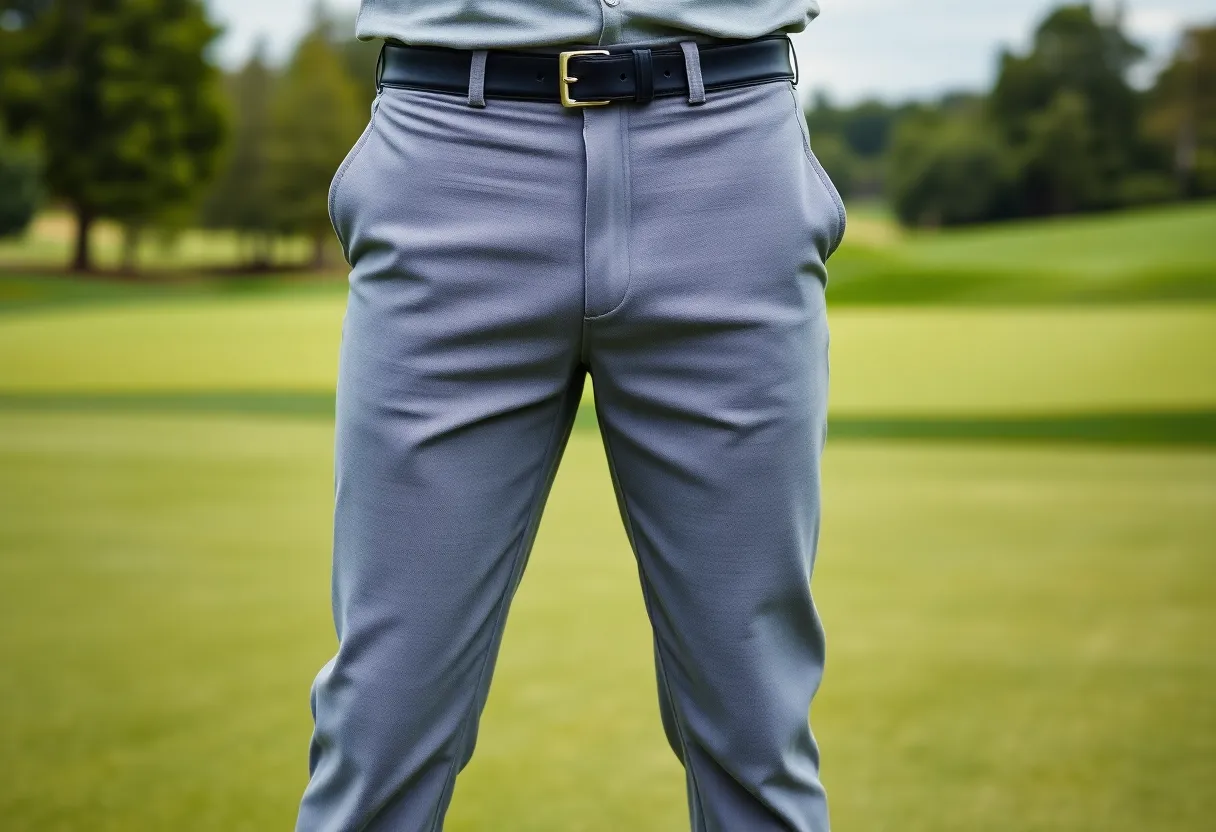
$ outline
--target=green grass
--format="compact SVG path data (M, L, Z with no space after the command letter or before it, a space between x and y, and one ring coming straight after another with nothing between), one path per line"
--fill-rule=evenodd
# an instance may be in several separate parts
M950 309L845 308L831 311L832 410L841 416L999 416L1112 411L1175 410L1216 407L1216 304L1156 306ZM311 394L333 392L344 296L311 289L302 291L50 308L0 317L0 393L51 393L298 391Z
M981 308L843 309L830 313L833 406L837 412L854 414L1007 415L1104 410L1172 409L1216 404L1216 304L1193 305Z
M1208 206L937 235L894 236L880 218L859 211L831 287L832 419L824 472L825 522L814 590L829 631L829 670L814 713L836 828L880 832L1206 831L1216 810L1216 547L1216 326L1210 237L1216 210ZM52 278L33 272L0 278L0 736L0 827L26 830L259 830L289 828L306 775L309 683L334 646L328 599L332 503L332 408L343 283L175 277L173 285ZM664 832L685 827L683 776L659 729L648 628L590 409L584 403L512 616L476 756L458 784L449 830Z
M833 440L880 439L947 439L957 441L1010 441L1153 445L1216 446L1216 408L1190 407L1171 411L1088 412L1064 414L1007 416L832 416L830 433ZM335 411L335 395L316 391L210 391L122 392L66 392L0 393L0 411L92 413L267 415L332 419ZM598 430L593 402L586 400L575 418L574 430Z
M1216 808L1215 656L1210 639L1216 624L1216 454L861 443L830 446L825 462L826 516L815 590L830 633L828 676L813 713L836 825L843 830L1204 830ZM258 830L289 827L305 776L309 682L334 645L327 610L332 428L327 422L215 417L0 413L0 645L0 811L10 828L48 830ZM646 620L596 434L579 431L571 440L508 631L477 754L458 784L450 830L678 830L684 822L683 779L658 727Z
M59 310L75 307L133 303L139 301L167 301L283 294L299 295L309 293L339 297L347 290L344 275L306 272L216 275L184 273L169 280L148 279L144 276L91 276L56 273L33 273L28 271L0 272L0 316L36 311Z
M947 232L894 233L883 215L864 205L851 220L852 232L830 265L829 299L836 304L947 303L989 304L1013 303L1140 302L1158 300L1216 299L1216 203L1208 202L1103 215L1011 223Z
M338 293L279 293L232 297L190 297L115 305L105 304L32 311L0 318L0 366L7 368L0 383L4 389L40 390L273 389L312 389L332 392L336 371L338 341L345 299Z

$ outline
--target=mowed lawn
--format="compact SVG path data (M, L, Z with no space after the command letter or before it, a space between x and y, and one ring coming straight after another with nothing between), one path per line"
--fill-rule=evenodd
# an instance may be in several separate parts
M837 828L873 830L1206 830L1216 808L1215 630L1216 454L1193 452L846 442L831 447L825 462L826 514L815 591L830 632L829 672L814 713ZM0 808L6 828L38 830L258 830L289 828L305 775L309 682L334 645L327 613L331 425L317 419L9 413L0 416L0 715ZM574 433L509 628L477 754L458 784L449 828L457 830L675 830L684 824L683 779L663 740L654 699L649 638L632 565L595 432Z
M1187 304L1024 307L844 307L830 311L833 412L843 414L1015 414L1110 410L1216 409L1216 302ZM28 393L226 393L259 392L333 393L344 294L310 289L295 292L72 305L17 312L0 317L0 395Z
M1216 224L1216 202L1210 201L1098 215L1005 223L945 232L899 232L884 209L862 205L851 209L850 230L838 255L832 261L830 294L837 304L942 303L1034 303L1216 299L1216 277L1212 237Z
M1139 287L1135 260L1123 271L1096 264L1046 307L1030 288L1016 306L1000 306L969 283L955 294L983 305L881 306L863 292L832 310L832 415L839 426L859 418L1028 418L1076 414L1198 414L1206 426L1193 436L1090 444L828 439L822 545L813 589L829 630L829 669L813 714L836 829L897 832L1209 830L1216 806L1216 441L1216 303L1129 303L1139 288L1105 305L1078 305L1084 279ZM306 775L309 683L334 648L329 599L333 424L327 416L344 298L339 287L309 286L242 293L73 287L57 299L36 280L0 282L0 781L2 830L261 830L290 828ZM474 761L459 780L448 828L460 832L664 832L686 828L683 777L659 727L648 626L597 435L584 419L572 436L509 627ZM955 249L930 239L899 242L901 262L958 259L960 269L986 275L964 234ZM1016 228L985 242L990 264L1020 251ZM1193 247L1163 286L1194 285Z

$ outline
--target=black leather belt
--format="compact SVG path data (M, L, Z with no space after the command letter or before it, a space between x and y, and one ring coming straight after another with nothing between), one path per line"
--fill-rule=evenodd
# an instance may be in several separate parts
M489 50L485 58L484 97L559 102L568 107L592 106L620 101L646 102L656 97L690 94L684 54L678 44L661 48L579 48L555 54L510 50ZM758 39L699 44L699 63L705 92L796 78L796 65L790 66L791 45L787 36L767 36ZM385 42L378 67L377 85L464 95L468 95L473 51Z

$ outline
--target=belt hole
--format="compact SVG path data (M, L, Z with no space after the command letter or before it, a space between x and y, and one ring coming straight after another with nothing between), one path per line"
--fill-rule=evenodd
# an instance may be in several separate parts
M664 73L663 73L665 77L670 77L671 73L670 70L664 70Z
M626 76L627 77L625 73L621 73L619 77L620 77L620 80L626 80Z
M542 81L542 83L545 79L545 75L542 73L538 73L536 77L537 82L538 81Z

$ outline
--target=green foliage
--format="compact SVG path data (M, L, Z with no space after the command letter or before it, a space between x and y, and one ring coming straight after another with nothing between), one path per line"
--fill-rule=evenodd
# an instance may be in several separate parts
M363 41L353 37L351 33L355 32L355 22L352 16L350 20L340 19L332 28L330 34L331 40L340 51L344 67L355 85L361 107L365 112L370 109L376 93L374 79L382 42L378 40Z
M284 233L301 233L312 237L314 265L322 265L330 234L327 213L316 209L325 199L330 178L364 123L375 94L374 74L380 43L359 41L351 36L355 21L330 17L323 6L316 7L313 26L289 66L278 71L267 64L261 44L241 70L226 77L224 87L234 126L233 138L220 173L208 193L201 216L204 226L236 230L253 244L251 268L262 269L270 266L275 242Z
M907 105L893 107L877 101L864 101L852 107L836 107L824 93L816 95L806 115L814 140L815 152L845 197L881 195L885 189L883 160L888 150L891 136L896 124L910 110Z
M216 71L204 56L219 30L208 21L200 0L65 0L50 5L5 39L0 59L6 79L0 99L15 129L31 129L39 135L46 154L46 182L52 194L73 206L81 225L74 266L85 270L91 266L88 232L93 219L106 216L136 227L157 223L194 199L213 171L224 128Z
M878 101L868 100L847 108L836 107L825 94L819 93L815 97L808 117L818 135L832 134L837 135L853 154L861 158L877 158L887 150L893 129L906 107L892 107Z
M273 201L276 226L282 231L306 233L316 241L315 258L318 262L323 258L324 244L332 234L328 211L328 188L333 175L365 124L368 116L359 103L359 95L343 64L341 55L328 37L326 28L317 25L300 43L284 76L277 88L272 108L267 153L269 190Z
M254 259L259 266L270 261L269 242L275 230L274 203L267 170L270 114L276 80L264 57L264 48L260 45L240 72L225 78L224 89L233 126L231 143L227 149L219 175L211 187L203 204L201 218L206 227L232 229L252 236L259 247Z
M1127 81L1128 72L1144 55L1144 50L1129 39L1121 29L1121 19L1099 20L1089 4L1057 7L1037 27L1031 52L1023 57L1007 53L1002 55L999 76L990 99L992 111L1003 128L1015 139L1024 136L1027 117L1049 108L1060 91L1072 91L1089 104L1087 116L1094 131L1111 144L1106 149L1114 154L1125 148L1135 135L1137 110L1136 94Z
M1115 199L1120 205L1130 207L1168 202L1179 198L1178 182L1168 174L1155 171L1133 171L1122 178L1117 184Z
M813 138L813 152L829 175L836 188L843 198L850 198L855 192L861 163L845 141L837 134L830 133Z
M1003 54L998 79L988 103L994 120L1014 149L1021 169L1018 214L1043 215L1098 209L1119 205L1119 181L1131 171L1139 153L1139 101L1127 78L1130 70L1144 55L1143 49L1124 34L1121 19L1101 20L1088 4L1061 7L1050 13L1037 28L1031 52L1023 56Z
M1156 143L1172 161L1172 167L1182 192L1195 196L1216 194L1216 26L1192 29L1184 33L1180 46L1169 65L1162 71L1149 95L1144 130L1148 139Z
M1144 57L1144 50L1124 33L1121 13L1104 19L1088 4L1062 6L1049 13L1037 27L1031 49L1025 54L1003 53L995 86L987 97L950 96L933 106L906 110L889 154L887 190L899 216L905 223L938 225L1091 211L1172 200L1180 188L1170 181L1168 141L1178 141L1178 158L1188 160L1187 172L1178 176L1198 192L1210 145L1185 140L1195 134L1193 117L1205 109L1184 81L1210 71L1191 51L1165 72L1151 98L1150 118L1145 119L1142 97L1129 84L1128 73Z
M1216 194L1216 147L1211 148L1201 148L1197 150L1194 172L1194 190L1197 194L1204 195Z
M906 121L897 128L889 159L888 184L896 215L906 224L927 226L954 225L984 221L1000 215L1007 209L1013 177L1011 157L999 135L981 120L970 116L923 117Z
M1097 143L1086 99L1076 92L1064 89L1054 95L1046 108L1027 115L1023 128L1024 138L1017 150L1021 170L1020 196L1026 213L1037 215L1069 213L1084 209L1101 207L1112 202L1111 184L1100 158L1095 152Z
M8 139L0 124L0 237L19 234L26 228L32 219L41 199L41 189L40 180L42 168L40 155L27 143L18 143Z

